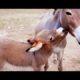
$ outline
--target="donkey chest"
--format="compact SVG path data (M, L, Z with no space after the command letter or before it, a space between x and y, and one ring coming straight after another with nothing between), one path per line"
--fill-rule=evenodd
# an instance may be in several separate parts
M53 52L55 53L59 53L64 49L62 47L58 46L54 46L53 48Z

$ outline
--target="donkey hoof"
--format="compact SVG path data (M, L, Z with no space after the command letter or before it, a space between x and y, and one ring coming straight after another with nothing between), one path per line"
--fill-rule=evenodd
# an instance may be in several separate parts
M62 67L58 67L58 71L63 71Z

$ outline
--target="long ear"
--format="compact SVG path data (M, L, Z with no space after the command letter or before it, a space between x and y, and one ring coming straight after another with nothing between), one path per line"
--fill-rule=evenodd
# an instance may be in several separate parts
M32 46L28 51L29 52L33 52L37 51L42 48L43 44L43 43L39 41L38 43L34 43Z

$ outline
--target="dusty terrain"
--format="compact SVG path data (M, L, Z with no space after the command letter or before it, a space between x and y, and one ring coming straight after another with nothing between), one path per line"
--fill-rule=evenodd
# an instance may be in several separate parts
M43 15L49 10L47 9L18 9L20 10L16 9L0 9L0 37L8 38L11 39L19 41L23 41L24 42L29 38L34 35L34 31L36 26L40 20ZM70 35L68 33L67 40L67 45L65 49L64 55L63 66L64 71L80 71L80 47L77 42L75 38L74 38ZM6 71L28 71L32 70L31 68L27 67L21 67L13 66L10 64L6 63L3 70ZM51 56L49 60L50 68L49 66L48 71L57 71L57 65L55 64L53 64L53 59L52 57L54 56Z

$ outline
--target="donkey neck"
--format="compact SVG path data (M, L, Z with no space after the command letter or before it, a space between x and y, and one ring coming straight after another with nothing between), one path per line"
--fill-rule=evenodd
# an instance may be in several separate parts
M52 44L44 44L43 46L39 51L41 55L43 55L50 56L52 52Z
M46 28L50 30L53 30L51 29L55 30L62 25L60 23L59 12L54 15L53 12L50 12L46 14L43 18L41 22L42 23L44 28Z

